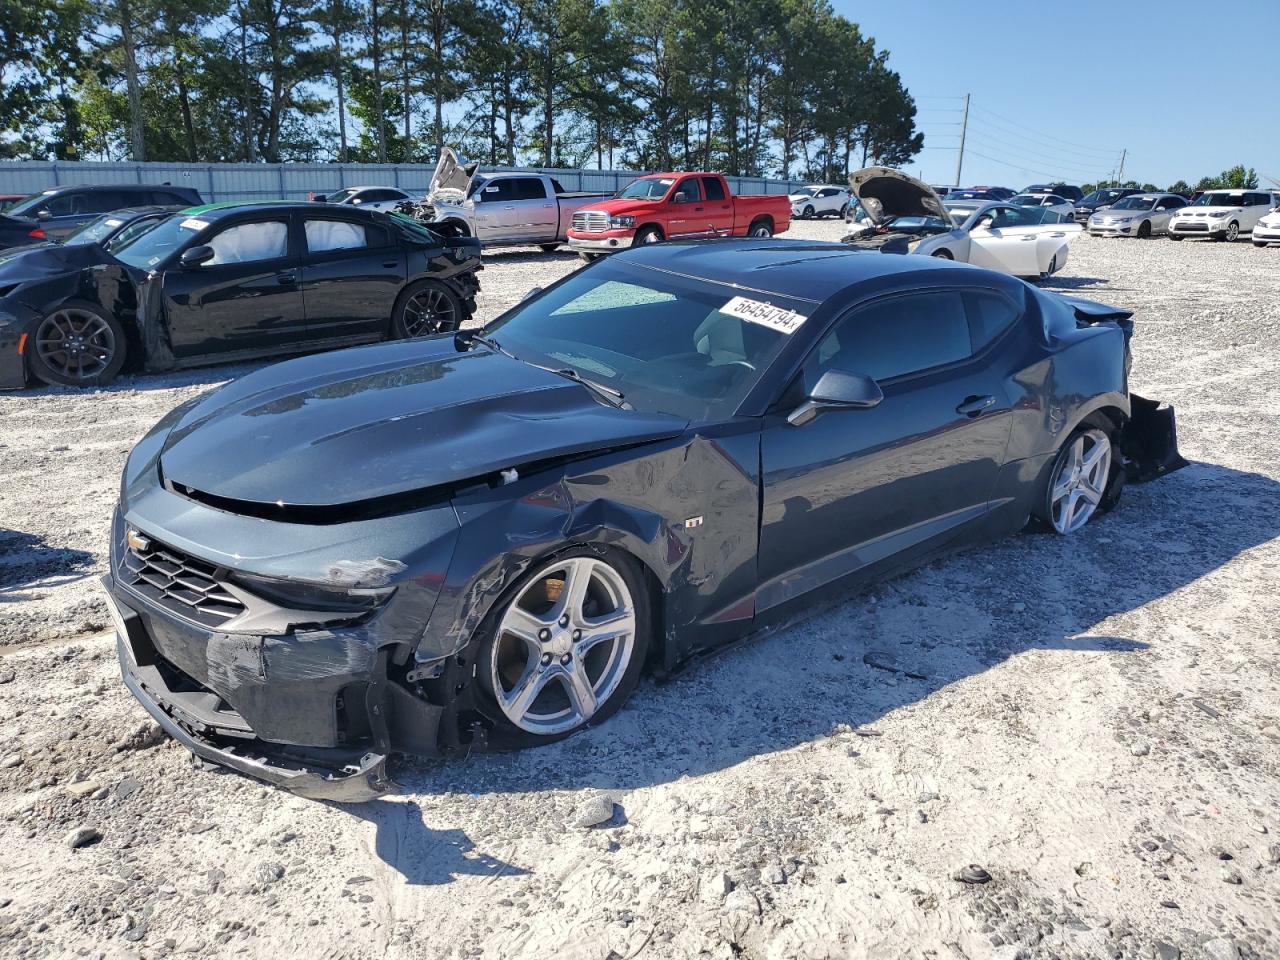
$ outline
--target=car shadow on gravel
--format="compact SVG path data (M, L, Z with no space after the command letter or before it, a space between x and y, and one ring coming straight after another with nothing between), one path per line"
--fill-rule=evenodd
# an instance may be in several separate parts
M517 248L486 249L483 253L483 259L487 262L506 265L525 264L575 263L580 260L577 252L564 248L554 251L543 251L536 248Z
M1092 277L1064 277L1054 276L1036 283L1040 288L1052 292L1072 292L1100 285L1107 286L1110 282L1102 278Z
M411 800L381 800L352 805L332 805L337 808L375 825L374 853L389 867L400 873L408 885L429 886L446 884L461 876L469 875L495 877L499 875L524 875L530 871L480 852L464 831L457 829L432 829L424 823L422 811L418 803Z
M1267 477L1200 462L1153 483L1127 489L1118 508L1074 536L1022 535L960 553L816 611L807 618L691 666L667 683L645 682L612 720L554 745L512 753L481 753L437 761L401 759L392 774L409 794L490 794L643 788L726 769L756 757L816 743L832 735L875 740L879 721L953 684L1026 655L1059 658L1101 655L1140 664L1147 644L1116 634L1107 620L1158 601L1216 571L1242 553L1280 536L1280 484Z
M0 604L20 602L31 598L27 588L38 582L43 586L48 586L51 579L56 578L63 582L82 577L93 565L96 559L90 551L52 546L42 536L0 528Z

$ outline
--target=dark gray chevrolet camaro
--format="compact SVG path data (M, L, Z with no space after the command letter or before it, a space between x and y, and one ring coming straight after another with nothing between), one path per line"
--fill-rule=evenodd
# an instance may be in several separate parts
M579 271L521 303L481 331L305 357L260 370L172 411L135 448L125 468L105 584L115 613L125 682L154 718L197 755L310 796L357 801L388 789L386 755L544 743L603 720L624 702L646 664L667 671L692 655L793 617L820 591L860 585L948 551L1038 525L1067 535L1116 502L1125 479L1146 480L1179 467L1172 411L1128 393L1130 313L1054 295L994 272L930 259L886 257L825 243L727 241L644 246Z

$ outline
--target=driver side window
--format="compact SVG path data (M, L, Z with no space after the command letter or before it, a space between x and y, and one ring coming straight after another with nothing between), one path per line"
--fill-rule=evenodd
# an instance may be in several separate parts
M268 260L286 257L288 225L284 220L273 220L238 224L225 229L209 240L208 244L216 253L207 265L214 265Z
M823 337L805 362L802 373L805 389L811 389L828 369L864 374L880 382L966 359L972 352L971 335L963 297L958 291L932 291L888 298L857 309L841 320Z
M697 178L689 178L678 185L677 189L672 198L672 203L693 203L701 201L701 194Z

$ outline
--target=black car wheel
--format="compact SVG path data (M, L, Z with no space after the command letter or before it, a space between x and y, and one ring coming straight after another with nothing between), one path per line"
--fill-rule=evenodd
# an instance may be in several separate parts
M1144 221L1137 230L1136 237L1140 239L1147 239L1151 237L1152 229L1150 221Z
M802 219L812 219L815 214L815 208L811 205L806 205L802 212Z
M771 226L768 221L761 220L751 224L748 233L748 237L759 239L768 239L774 234Z
M652 624L648 589L637 563L621 551L583 546L570 548L534 566L494 606L482 624L476 674L485 695L482 707L494 722L494 742L513 747L552 742L608 718L621 707L637 683L648 653Z
M28 354L32 373L44 383L77 386L91 386L104 384L114 379L124 365L127 349L125 333L120 323L97 306L86 302L69 301L43 318L37 326Z
M539 249L549 253L558 250L561 245L561 243L553 243L539 244Z
M658 227L650 226L642 229L636 233L633 239L632 246L638 246L660 242L664 240L662 232Z
M951 252L944 248L937 250L930 255L936 258L953 261L954 257Z
M1170 232L1167 237L1172 241L1179 242L1183 240L1183 236Z
M443 284L428 280L415 283L402 292L393 310L392 325L392 336L397 339L409 339L456 330L463 319L463 305L457 294Z

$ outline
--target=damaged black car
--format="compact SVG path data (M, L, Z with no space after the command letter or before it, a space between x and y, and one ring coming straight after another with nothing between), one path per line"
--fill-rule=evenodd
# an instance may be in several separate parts
M481 245L475 239L448 237L403 217L362 209L279 202L226 204L187 209L121 241L35 248L0 260L0 388L19 388L32 381L73 386L104 385L125 370L155 371L347 346L391 338L404 339L456 329L475 311Z
M136 446L125 468L104 583L115 619L124 681L158 724L198 756L312 797L360 801L392 788L385 761L393 751L421 754L548 743L606 719L624 703L645 668L667 672L692 656L800 615L820 593L857 586L947 552L1034 526L1069 535L1116 505L1124 485L1179 468L1172 410L1128 393L1130 313L1099 304L1062 298L998 273L927 258L878 256L839 245L774 240L643 246L581 270L527 299L481 330L303 358L260 370L172 411Z

